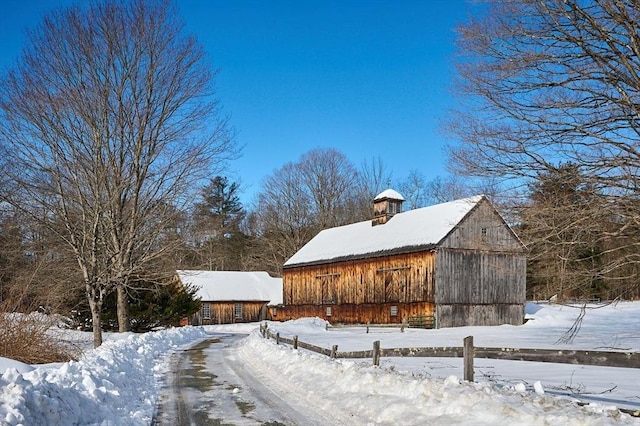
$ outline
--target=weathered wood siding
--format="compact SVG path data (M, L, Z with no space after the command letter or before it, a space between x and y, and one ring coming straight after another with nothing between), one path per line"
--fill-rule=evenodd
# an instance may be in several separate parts
M469 214L466 218L462 220L438 246L442 248L455 248L464 249L508 252L511 253L523 253L524 249L523 245L491 205L488 200L484 199Z
M437 327L447 327L467 325L477 325L522 324L524 316L524 306L526 299L526 256L523 246L488 202L482 202L450 233L437 250L436 284L435 293Z
M434 302L434 252L421 252L358 260L347 261L327 264L286 268L283 272L284 304L287 318L295 318L303 316L318 316L324 319L327 306L336 306L332 313L332 321L350 323L367 323L396 322L385 318L389 317L390 306L405 306L417 302ZM424 308L416 308L414 315L432 315L432 307L428 313L419 311ZM400 323L405 316L400 316L396 321Z
M507 324L516 325L522 325L524 316L524 305L520 304L493 304L487 305L471 304L467 305L461 304L438 304L436 311L436 322L438 328L449 327L474 326L487 326Z
M432 301L434 297L433 288L434 254L430 252L409 254L317 265L288 268L283 271L284 305L359 304L394 302L410 303L416 301Z
M437 253L438 264L436 274L437 287L435 300L437 304L523 304L525 300L525 277L526 259L525 255L519 255L462 250L449 250L443 249Z
M352 304L332 305L293 305L278 309L277 315L273 318L282 321L304 317L316 317L324 319L335 324L399 324L411 317L435 315L435 305L430 302L417 302L413 303L398 303L364 304L356 305ZM331 315L327 315L327 308L331 309Z
M266 302L259 301L225 302L209 302L203 301L202 304L208 303L210 308L210 318L204 318L203 308L196 314L192 320L192 324L197 325L205 325L226 324L250 322L255 322L267 319L268 312L266 308ZM236 302L242 304L242 314L241 318L236 318L235 313Z

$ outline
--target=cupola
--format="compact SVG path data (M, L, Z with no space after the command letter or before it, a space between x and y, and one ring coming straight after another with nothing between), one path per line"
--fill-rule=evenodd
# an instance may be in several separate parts
M384 224L390 220L395 214L402 212L402 205L404 198L396 191L392 189L387 189L376 196L373 201L374 215L372 222L372 226Z

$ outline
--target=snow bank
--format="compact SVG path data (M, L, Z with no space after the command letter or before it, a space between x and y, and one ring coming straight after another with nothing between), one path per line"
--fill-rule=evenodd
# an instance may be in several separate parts
M505 424L548 425L585 425L638 424L630 417L622 414L612 407L608 408L597 404L581 407L572 402L544 395L541 385L539 394L526 391L523 385L500 388L490 384L461 382L455 375L440 379L427 378L418 374L398 371L394 368L382 368L365 365L358 361L344 360L331 360L326 357L302 350L294 350L290 346L278 345L272 340L264 339L255 331L251 336L243 341L239 353L246 363L266 377L283 392L297 395L307 403L334 413L337 418L354 425L374 424L379 425L443 425L462 424L485 425Z
M371 360L331 360L324 356L291 348L260 337L257 323L171 329L147 334L106 334L107 340L100 348L88 350L80 361L56 365L30 366L0 357L0 425L150 425L159 395L159 379L168 369L168 353L189 346L214 333L253 333L238 346L238 357L285 400L298 400L303 410L308 404L335 417L335 424L364 425L464 424L583 425L638 424L637 419L619 413L612 405L637 410L640 387L637 369L478 359L474 361L477 383L462 382L462 360L454 358L382 358L380 367L370 367ZM381 340L381 347L460 346L465 336L473 335L476 346L513 347L536 347L640 351L640 303L629 302L590 309L584 318L579 334L571 344L555 344L579 315L580 309L557 305L527 305L529 321L524 326L468 327L430 330L365 327L327 328L327 322L316 317L280 323L270 322L268 327L286 337L298 335L300 340L324 347L338 344L341 351L371 349L373 340ZM574 402L577 397L594 403L582 408ZM91 333L77 335L91 341ZM553 395L564 394L565 400Z
M65 363L56 368L41 367L25 372L12 367L8 368L0 378L0 425L121 425L148 425L151 421L159 392L157 379L167 371L167 356L170 351L207 336L202 328L185 327L138 335L129 335L123 339L107 341L97 349L89 351L79 361Z

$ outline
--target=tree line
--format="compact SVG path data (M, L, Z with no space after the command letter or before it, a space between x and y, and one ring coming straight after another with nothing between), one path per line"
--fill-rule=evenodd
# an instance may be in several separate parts
M251 206L240 203L241 184L225 175L226 166L240 154L233 131L215 96L215 76L197 39L186 34L172 2L106 0L50 13L30 35L16 66L1 76L0 88L0 256L0 304L3 310L41 309L72 314L93 328L95 345L102 343L101 327L112 326L122 331L168 325L198 306L170 283L175 269L264 270L279 276L283 262L322 229L371 218L373 196L392 185L406 197L406 208L417 208L482 192L490 196L529 250L528 295L532 298L639 298L640 232L639 174L640 170L640 44L638 3L612 0L593 1L528 0L488 2L472 20L459 28L458 89L460 108L452 113L448 128L457 141L448 151L451 176L427 181L419 170L396 182L379 158L357 165L335 148L314 149L266 176Z

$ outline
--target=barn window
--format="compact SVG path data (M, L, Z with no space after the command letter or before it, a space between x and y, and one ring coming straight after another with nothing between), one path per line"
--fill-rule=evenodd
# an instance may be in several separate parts
M482 228L481 231L481 240L484 242L488 241L487 240L487 228Z
M400 202L395 202L390 200L387 205L387 213L391 215L393 215L397 213L401 213L402 209L402 203Z
M236 303L234 309L234 317L237 319L242 319L243 315L243 305L240 303Z
M211 317L211 313L210 304L208 303L203 303L202 306L202 311L203 319L210 319Z
M332 307L326 307L326 316L329 317L332 315Z
M391 306L390 309L390 316L395 317L398 315L398 307L396 306Z

